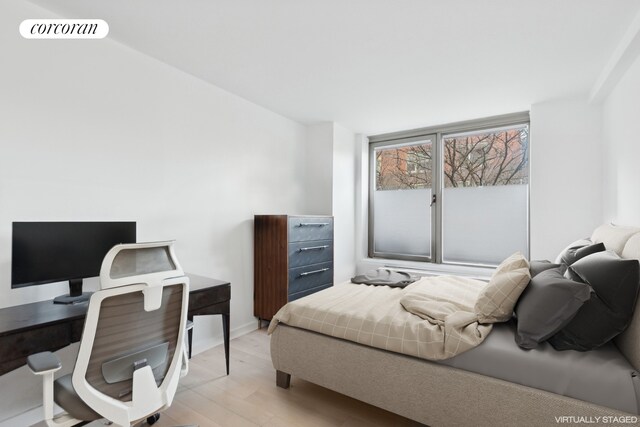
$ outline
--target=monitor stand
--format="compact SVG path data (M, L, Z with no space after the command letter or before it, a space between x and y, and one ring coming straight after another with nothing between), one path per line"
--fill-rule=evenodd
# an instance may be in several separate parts
M89 301L92 292L82 292L83 279L70 279L69 282L69 287L70 291L69 294L58 296L53 299L54 304L75 304Z

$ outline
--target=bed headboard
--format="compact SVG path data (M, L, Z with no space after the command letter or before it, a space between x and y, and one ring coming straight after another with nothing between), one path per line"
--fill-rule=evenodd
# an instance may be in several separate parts
M612 224L606 224L597 228L594 232L592 239L595 242L603 242L607 248L616 251L622 258L629 259L636 259L640 261L640 228L616 226ZM636 308L630 325L624 332L613 340L623 354L629 361L636 370L640 371L640 297L636 304Z

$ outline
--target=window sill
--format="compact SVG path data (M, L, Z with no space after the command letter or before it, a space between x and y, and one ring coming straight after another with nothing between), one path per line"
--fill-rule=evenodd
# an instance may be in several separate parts
M366 258L358 262L357 268L358 274L366 273L364 272L382 267L399 270L419 275L455 275L468 277L483 280L489 280L495 269L494 267L487 267L445 264L438 264L423 262L376 258Z

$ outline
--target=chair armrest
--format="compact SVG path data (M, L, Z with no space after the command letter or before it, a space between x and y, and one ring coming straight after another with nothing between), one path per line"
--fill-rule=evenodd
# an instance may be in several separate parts
M58 357L53 353L48 351L30 355L27 359L27 363L30 369L34 374L39 375L44 374L50 372L54 372L58 371L61 367L61 363Z

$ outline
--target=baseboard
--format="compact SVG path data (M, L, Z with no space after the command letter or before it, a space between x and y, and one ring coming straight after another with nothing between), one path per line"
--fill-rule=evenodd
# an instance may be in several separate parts
M45 426L43 419L43 410L42 406L38 406L0 422L0 427L32 426L34 425L41 426ZM54 414L59 414L63 412L61 408L54 404ZM87 425L85 427L102 426L102 423L98 424L98 420Z
M193 354L194 356L224 343L222 335L213 337L198 341L193 343ZM256 320L237 327L230 330L230 340L234 339L254 331L258 329L258 324Z
M230 332L231 338L232 339L234 339L247 334L254 331L258 329L257 319L253 321L239 327L235 328Z
M43 420L43 412L42 405L17 415L0 422L0 427L30 426L39 422Z

